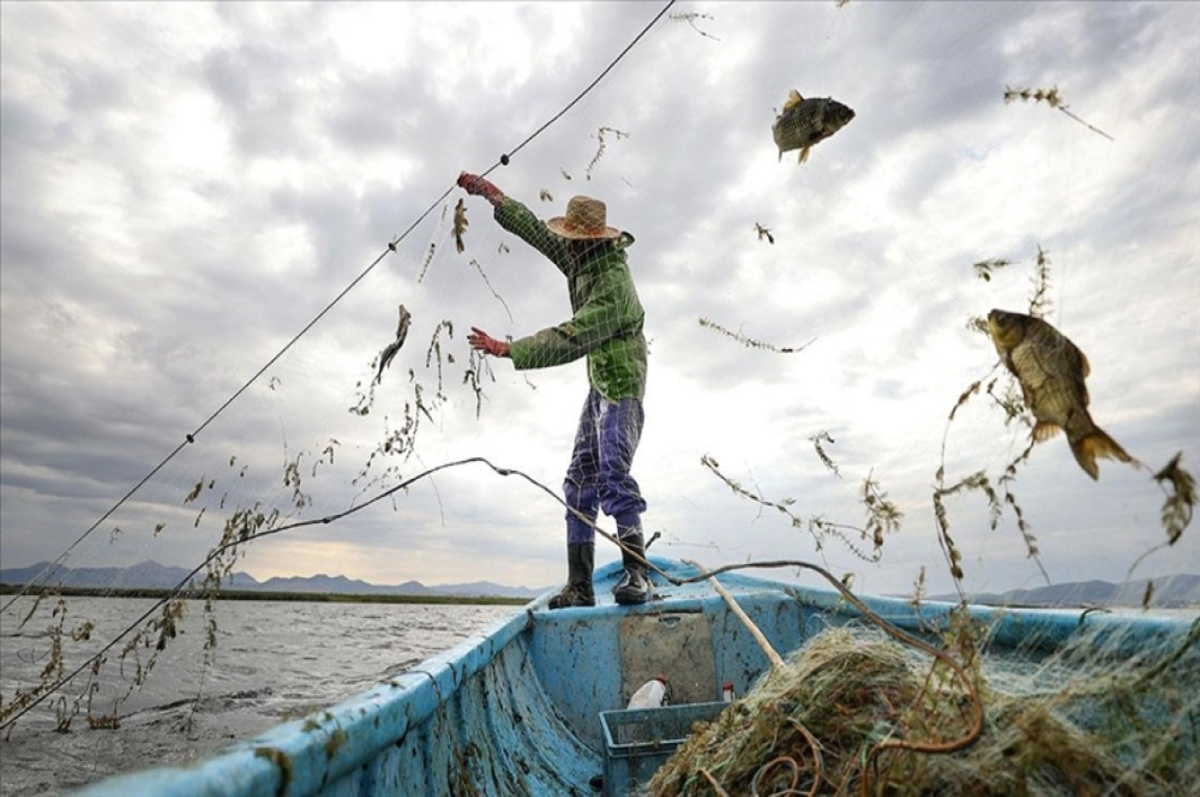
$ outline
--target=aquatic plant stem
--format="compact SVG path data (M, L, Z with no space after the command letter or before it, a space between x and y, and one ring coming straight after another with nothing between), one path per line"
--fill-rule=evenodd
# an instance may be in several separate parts
M808 797L816 797L821 783L824 778L824 765L819 744L812 734L804 725L794 718L789 718L789 722L805 739L808 743L812 752L814 760L814 781Z
M708 769L701 768L700 772L708 781L715 791L718 797L729 797L728 792L723 789L718 782L707 770Z

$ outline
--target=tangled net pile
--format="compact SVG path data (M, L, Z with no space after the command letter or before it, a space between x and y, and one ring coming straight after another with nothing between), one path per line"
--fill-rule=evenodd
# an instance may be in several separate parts
M1119 636L1093 631L1039 662L1019 664L996 653L975 657L966 669L970 683L964 683L937 659L931 668L928 658L870 628L832 628L816 636L710 724L700 725L647 785L650 795L972 794L977 795L1167 795L1188 793L1186 784L1200 783L1200 703L1194 689L1200 678L1200 622L1194 622L1185 638L1131 653ZM961 649L979 631L957 620L945 640ZM971 728L974 701L984 712L977 734Z

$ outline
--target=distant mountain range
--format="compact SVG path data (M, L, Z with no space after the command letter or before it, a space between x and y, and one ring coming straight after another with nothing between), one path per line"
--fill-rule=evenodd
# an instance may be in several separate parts
M274 577L262 582L243 572L234 572L223 585L225 589L251 591L309 593L419 595L524 598L534 598L549 588L536 589L513 587L487 582L478 582L427 586L417 581L409 581L396 585L376 585L360 580L322 574L306 577ZM190 571L179 567L164 566L152 561L145 561L127 568L78 568L60 567L49 580L48 584L80 588L94 587L120 589L142 588L171 589L185 579ZM38 577L51 563L42 562L25 568L0 569L0 584L23 585Z
M1145 579L1119 584L1096 580L1052 585L1029 589L1016 589L1001 593L987 593L971 596L971 603L998 606L1074 607L1087 606L1122 607L1142 607L1148 582L1153 582L1151 605L1162 608L1200 607L1200 575L1182 574L1163 578ZM953 601L959 600L956 595L939 595L929 599Z
M478 597L534 598L550 588L534 589L479 582L427 586L416 580L394 585L377 585L343 576L274 577L262 582L243 572L234 572L224 585L225 589L251 591L304 593L422 595ZM1075 607L1084 606L1141 607L1145 596L1147 579L1120 584L1094 580L971 596L973 603L997 606ZM60 567L50 581L53 585L123 589L142 588L171 589L182 581L190 571L183 568L163 566L151 560L126 568L78 568ZM1152 605L1163 608L1200 606L1200 575L1184 574L1153 579ZM0 584L22 585L39 576L50 564L43 562L27 567L0 570ZM957 595L937 595L929 600L957 601Z

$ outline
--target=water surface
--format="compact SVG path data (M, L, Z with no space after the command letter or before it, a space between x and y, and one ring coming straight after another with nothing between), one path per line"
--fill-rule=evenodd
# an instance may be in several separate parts
M0 746L0 796L64 793L118 773L155 766L181 764L267 730L277 724L338 703L398 675L521 609L517 606L385 604L230 601L219 604L216 659L211 668L204 667L205 628L201 602L191 602L178 636L161 652L143 687L132 692L118 707L119 729L90 729L83 713L73 718L68 733L58 733L55 701L47 700L21 718ZM18 625L34 602L24 598L0 617L0 689L7 704L16 687L31 688L50 659L48 627L57 623L51 603L44 603L21 629ZM155 604L152 599L70 598L66 630L88 618L96 623L90 640L63 655L69 672ZM123 644L110 651L93 706L94 715L112 714L115 699L129 691L137 668L132 652L121 667L116 666ZM62 692L69 702L86 690L86 676L80 676ZM145 668L154 646L136 651Z

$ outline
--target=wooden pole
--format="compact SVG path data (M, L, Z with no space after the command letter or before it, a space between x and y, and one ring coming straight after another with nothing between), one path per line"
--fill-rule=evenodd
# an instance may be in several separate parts
M746 627L769 660L773 669L781 669L785 666L784 662L758 627L749 617L732 596L720 583L715 576L709 575L707 569L694 560L684 560L683 563L694 567L706 576L715 589L727 603L731 610Z

